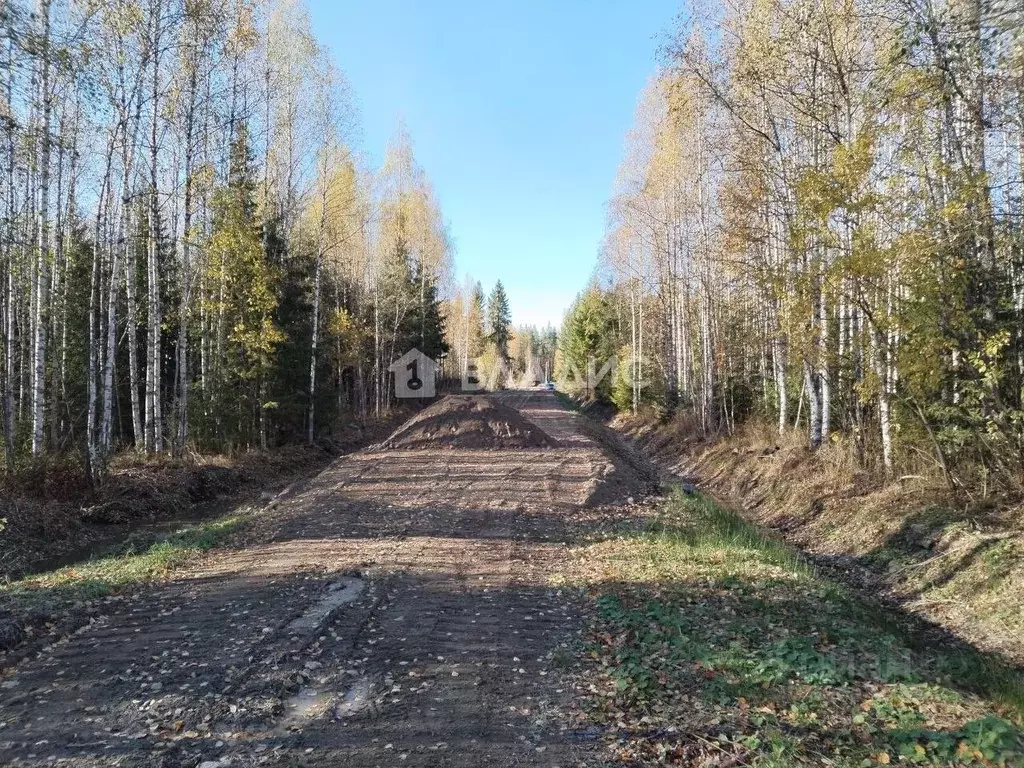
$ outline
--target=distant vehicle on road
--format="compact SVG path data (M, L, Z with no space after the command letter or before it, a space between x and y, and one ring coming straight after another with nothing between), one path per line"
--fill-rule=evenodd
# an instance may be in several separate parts
M547 381L542 384L543 388L549 391L555 391L555 386L554 382Z

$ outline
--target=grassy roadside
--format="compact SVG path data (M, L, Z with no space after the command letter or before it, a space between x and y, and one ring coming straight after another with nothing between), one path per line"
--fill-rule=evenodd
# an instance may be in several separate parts
M246 517L238 514L230 514L216 519L182 527L158 541L142 542L130 540L106 556L9 582L0 585L0 604L30 604L57 598L65 600L83 600L107 596L121 589L165 576L175 569L195 560L205 552L219 545L244 526Z
M579 412L581 409L580 403L574 398L565 392L557 389L553 391L554 397L568 410L575 412Z
M104 603L137 586L163 578L195 561L246 527L253 518L252 514L236 511L220 517L180 527L170 533L156 537L131 537L105 555L67 566L0 583L0 670L13 667L22 659L55 640L72 632L92 618L102 614Z
M31 498L17 495L27 489L8 488L24 519L0 532L0 608L0 651L12 644L4 638L4 625L26 611L39 615L74 602L109 596L134 585L161 578L221 544L249 523L258 504L252 500L260 491L293 484L316 474L339 456L380 439L409 416L410 409L398 409L365 426L351 425L334 437L333 450L291 444L272 451L198 457L199 461L173 461L164 456L144 457L129 453L114 458L110 477L95 498L87 498L86 488L70 483L63 504L49 498L57 481L43 472L33 483L44 491ZM96 558L84 553L78 561L65 567L38 567L40 551L68 563L82 544L104 553ZM85 518L91 523L112 524L109 544L77 536ZM182 523L169 532L163 521L194 515L194 522ZM47 503L64 517L57 524ZM64 466L61 477L74 476L74 472ZM20 557L8 556L15 550Z
M776 426L750 421L728 437L706 440L683 415L664 423L651 413L617 415L611 426L670 473L697 479L701 488L741 510L745 518L765 528L774 530L809 556L837 566L857 582L884 593L887 598L984 650L994 652L1024 668L1024 504L1012 495L975 489L961 495L951 495L942 478L921 468L887 482L884 477L861 466L848 436L837 437L815 452L808 451L803 436L793 431L780 438Z
M123 543L147 529L166 529L177 521L179 525L214 518L268 488L283 486L330 463L335 454L320 447L286 446L271 451L242 453L235 455L200 455L178 460L163 455L143 456L130 451L113 457L109 475L100 487L91 489L74 457L62 457L25 468L3 479L0 494L6 523L0 531L0 580L12 581L116 549Z
M582 686L591 694L585 706L588 720L605 734L611 762L627 765L682 765L787 767L803 765L866 766L890 764L1024 766L1024 676L967 647L926 647L888 614L863 602L841 586L821 577L790 549L704 496L672 495L640 531L633 525L578 550L579 576L589 586L596 602L588 649L590 661Z

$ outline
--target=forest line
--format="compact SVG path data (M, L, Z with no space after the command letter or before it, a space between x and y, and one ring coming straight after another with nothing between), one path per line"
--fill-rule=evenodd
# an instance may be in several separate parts
M391 404L387 365L412 346L441 361L445 378L458 379L472 364L568 374L615 358L620 368L593 393L625 409L690 415L703 435L727 434L749 419L769 420L781 434L802 431L810 448L835 443L887 476L934 469L952 486L995 483L1019 492L1024 468L1024 13L1009 3L962 0L939 5L917 0L750 0L737 5L703 6L679 24L637 109L612 197L597 277L569 311L563 329L512 328L506 292L454 277L454 242L436 195L403 130L398 130L379 169L358 152L358 121L349 85L313 33L307 10L297 0L23 0L3 6L0 218L0 392L6 464L49 455L82 455L96 481L117 449L151 452L227 451L328 437L337 424L379 414Z
M454 285L454 243L430 180L416 160L409 135L399 126L377 170L358 151L358 120L349 83L314 34L306 6L295 0L119 0L100 3L23 0L0 10L4 80L0 108L4 184L0 190L0 268L3 278L0 387L6 465L51 455L84 456L91 478L99 482L112 455L122 449L174 454L242 450L329 437L334 427L382 414L393 402L387 365L413 345L443 363L446 376L456 377L472 355L505 353L512 338L507 297L499 282L485 299L483 287L470 279Z
M892 477L904 472L933 471L951 485L1024 491L1024 108L1024 11L1012 3L959 0L938 4L913 0L751 0L701 7L675 29L659 68L640 100L609 208L606 235L595 279L568 315L561 339L562 369L617 356L621 375L604 379L596 393L622 408L691 414L698 434L728 434L750 418L771 422L781 435L800 430L811 450L833 442L847 447L858 464Z

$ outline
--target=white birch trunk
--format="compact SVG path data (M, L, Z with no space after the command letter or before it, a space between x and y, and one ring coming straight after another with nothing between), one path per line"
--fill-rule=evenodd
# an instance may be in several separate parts
M33 289L34 293L32 376L32 454L37 457L43 453L45 440L46 390L45 384L47 333L49 246L50 125L51 104L50 81L50 0L38 0L36 11L41 46L40 59L39 97L41 106L41 115L39 131L39 198L36 264Z

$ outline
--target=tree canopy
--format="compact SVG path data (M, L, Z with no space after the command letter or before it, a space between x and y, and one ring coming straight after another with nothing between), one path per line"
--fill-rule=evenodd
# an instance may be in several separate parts
M613 308L620 364L634 385L617 387L616 402L634 410L646 404L692 413L705 434L727 433L748 418L770 420L782 434L799 429L810 449L841 442L861 465L893 474L931 464L953 484L993 481L1018 490L1024 473L1024 240L1022 156L1021 13L977 3L907 3L890 0L829 1L759 0L749 3L702 6L679 25L640 101L614 188L598 270L599 292ZM578 304L568 316L560 338L566 360L588 353Z
M451 276L454 250L443 213L407 132L397 128L380 169L367 168L353 142L357 120L349 85L313 32L308 11L295 0L152 0L87 3L18 0L4 6L0 31L0 156L6 181L0 187L0 391L6 465L52 453L82 453L96 482L119 449L175 453L263 448L288 441L329 439L340 426L386 412L393 398L387 366L412 346L444 361L449 377L484 345L482 292L475 289L463 324Z

